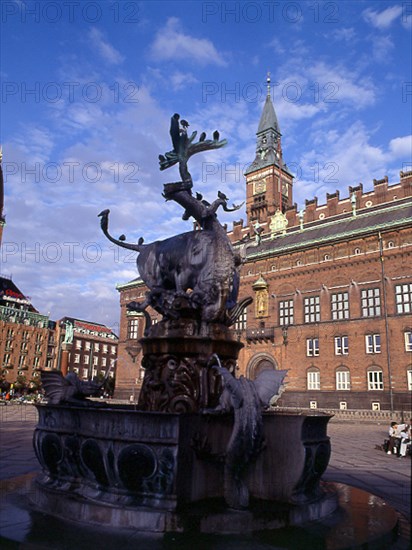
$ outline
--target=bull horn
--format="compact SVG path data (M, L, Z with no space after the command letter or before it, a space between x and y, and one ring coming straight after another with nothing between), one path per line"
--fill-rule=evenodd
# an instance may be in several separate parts
M140 240L138 244L128 243L122 240L117 239L111 236L108 231L108 224L110 209L105 209L97 216L102 218L100 223L101 227L104 234L110 241L119 246L127 249L139 252L143 246Z

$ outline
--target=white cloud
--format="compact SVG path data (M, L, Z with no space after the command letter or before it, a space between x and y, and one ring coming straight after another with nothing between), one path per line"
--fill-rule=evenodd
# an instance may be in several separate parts
M122 63L124 59L122 55L106 40L105 40L101 31L94 27L89 31L89 36L91 43L95 50L97 50L101 57L110 64L118 64Z
M314 65L308 67L307 72L308 78L313 82L318 82L322 91L324 101L333 103L340 102L350 102L355 108L359 108L371 105L375 100L375 86L365 77L361 78L343 66L329 66L323 62L319 62Z
M396 175L402 167L399 159L406 163L411 156L412 136L405 136L392 139L387 145L373 145L373 133L360 122L355 122L344 131L330 130L326 132L322 130L316 131L311 135L311 141L314 145L313 149L304 151L298 163L298 168L292 167L299 178L295 182L295 201L302 205L305 199L317 196L321 205L325 202L325 194L335 188L341 190L341 199L348 196L348 186L353 186L362 182L365 192L372 189L373 178L380 179L386 174L395 179L392 183L396 183Z
M330 65L322 61L311 64L305 64L301 59L296 59L292 66L288 63L279 68L273 92L274 102L280 125L283 133L290 130L290 123L305 119L313 119L312 124L322 123L323 127L330 124L333 118L334 123L339 123L338 119L344 117L350 107L352 111L369 107L376 102L376 88L368 77L348 68L344 64ZM319 115L322 114L321 121Z
M330 34L335 40L340 41L350 42L353 43L357 38L355 29L352 27L342 27L337 29L336 29L332 32Z
M158 31L150 50L152 58L157 61L186 60L190 60L201 65L211 65L226 66L227 63L223 56L217 50L210 40L197 38L184 33L180 29L181 23L179 19L175 17L170 17L165 26Z
M394 44L390 36L381 36L377 40L375 35L370 35L368 38L372 45L372 53L373 57L376 61L389 63L392 57L391 52L394 48Z
M22 153L22 162L25 162L25 166L32 167L37 163L42 163L46 162L54 146L54 137L52 133L49 129L38 127L28 126L20 136L16 139L16 143L21 151Z
M396 158L400 158L407 162L412 160L412 135L407 135L409 136L398 137L391 140L389 144L389 148L392 155Z
M396 5L388 8L380 12L375 11L370 8L368 8L362 12L363 17L365 21L372 25L372 26L381 30L389 28L392 24L402 13L402 9L403 9L401 5Z
M183 89L191 84L197 83L199 81L190 73L185 73L177 71L170 75L170 79L172 84L173 89L176 91Z
M280 55L286 54L285 45L279 38L275 37L269 42L268 47L273 48L274 52Z
M280 119L286 121L298 121L304 119L308 119L313 117L320 112L326 110L326 105L319 102L314 105L308 103L298 102L290 102L284 101L279 103L279 105L277 109L277 113Z

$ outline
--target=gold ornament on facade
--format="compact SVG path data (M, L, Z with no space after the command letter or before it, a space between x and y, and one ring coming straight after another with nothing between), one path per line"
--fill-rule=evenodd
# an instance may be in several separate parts
M264 279L261 274L257 280L252 287L255 292L255 314L257 318L267 317L269 314L269 301L268 284Z
M271 233L271 239L280 234L285 234L287 225L288 225L288 221L285 215L278 209L271 219L269 226Z

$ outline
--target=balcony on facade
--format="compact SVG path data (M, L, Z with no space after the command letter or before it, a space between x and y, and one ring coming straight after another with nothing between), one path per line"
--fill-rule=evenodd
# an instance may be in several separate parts
M267 340L274 341L275 331L275 327L262 327L258 328L250 328L246 330L246 337L247 341L263 341Z

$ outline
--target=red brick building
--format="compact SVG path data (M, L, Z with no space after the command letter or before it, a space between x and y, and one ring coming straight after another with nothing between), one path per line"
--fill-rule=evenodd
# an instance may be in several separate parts
M116 374L118 342L118 337L111 329L101 324L68 317L65 317L56 323L56 338L58 345L54 368L61 371L62 359L62 344L65 338L66 332L66 323L69 322L73 327L73 339L68 359L68 372L75 372L82 379L98 379L105 376L110 368L109 376L113 378Z
M144 371L141 367L142 353L142 348L139 341L144 335L145 321L143 315L135 312L127 312L126 305L132 301L142 301L147 289L141 280L137 278L129 283L118 285L117 288L120 294L120 305L121 309L120 318L120 324L118 348L118 354L115 396L121 399L136 400L138 396L143 379ZM150 311L154 320L161 316L154 311Z
M18 379L28 385L35 383L39 376L39 369L51 368L55 352L54 325L47 316L40 314L33 306L27 296L23 294L10 278L0 276L0 353L1 379L9 383L15 383Z
M326 204L318 204L318 198L306 200L305 210L299 213L293 201L293 177L282 159L281 134L271 99L268 94L258 127L256 157L245 173L247 219L236 222L229 234L234 246L240 249L247 234L256 236L244 251L246 257L241 274L240 297L253 296L254 302L234 327L244 346L238 359L239 373L254 378L261 369L288 369L287 387L281 401L284 406L360 409L410 409L412 379L412 172L400 172L400 182L389 184L387 177L373 183L373 191L364 192L362 184L349 188L348 197L340 198L339 191L327 194ZM145 289L141 281L137 279L117 287L120 293L121 317L117 386L119 396L126 397L137 394L142 379L140 339L143 335L143 317L126 314L126 303L143 298Z

